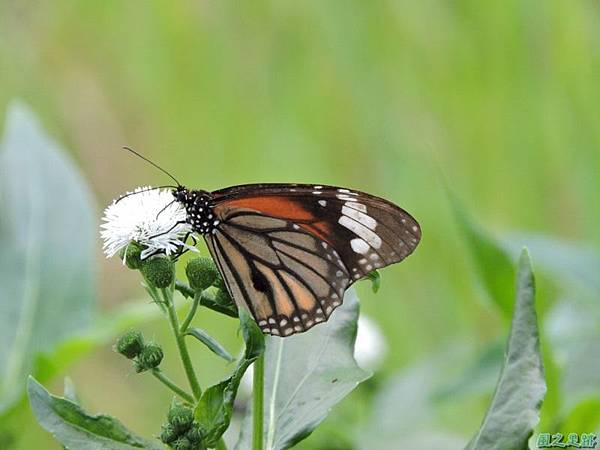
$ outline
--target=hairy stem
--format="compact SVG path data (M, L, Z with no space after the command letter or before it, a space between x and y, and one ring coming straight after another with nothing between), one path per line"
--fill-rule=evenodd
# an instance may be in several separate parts
M194 317L198 307L200 299L201 294L197 293L194 296L192 305L188 314L185 319L181 325L180 330L180 334L184 335L186 332L191 322Z
M195 373L184 337L180 330L179 322L173 301L173 292L171 288L160 289L167 307L168 316L171 327L176 340L177 345L187 378L195 398L197 401L201 396L202 392Z
M152 371L152 375L176 394L188 403L192 404L194 403L194 399L191 395L186 392L172 381L158 368L154 368Z
M264 353L255 361L253 371L253 427L252 450L263 450L263 440L264 398Z
M183 296L187 298L191 298L194 297L194 290L185 283L179 280L175 280L175 289L179 291Z

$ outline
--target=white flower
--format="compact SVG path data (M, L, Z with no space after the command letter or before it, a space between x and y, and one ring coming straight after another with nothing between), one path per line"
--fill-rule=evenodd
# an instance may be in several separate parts
M374 370L378 368L386 357L388 350L387 344L383 335L379 327L375 321L362 313L358 320L358 326L357 335L354 352L354 356L359 366L366 369Z
M105 209L101 226L101 236L104 240L103 249L107 257L112 257L132 241L134 241L147 247L140 256L144 258L158 251L162 251L169 255L182 246L196 251L195 247L186 244L183 240L186 234L192 230L191 226L185 223L175 224L186 219L186 211L180 203L175 202L170 190L162 189L153 189L149 186L136 188L131 194L115 200Z

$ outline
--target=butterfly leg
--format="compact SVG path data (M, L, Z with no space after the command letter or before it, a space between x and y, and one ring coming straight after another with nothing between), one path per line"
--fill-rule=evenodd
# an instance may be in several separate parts
M142 261L144 261L158 254L163 253L163 250L157 250L149 254L142 258L139 259Z
M169 233L179 225L188 223L186 222L188 221L182 220L175 222L172 227L165 231L149 237L148 239L153 239L155 238Z
M186 253L191 250L188 248L182 247L174 254L173 259L175 261L177 261L179 257L180 257ZM188 238L192 237L191 238L194 246L196 246L198 242L194 234L193 235L193 231L189 231L182 240L182 242L186 242Z

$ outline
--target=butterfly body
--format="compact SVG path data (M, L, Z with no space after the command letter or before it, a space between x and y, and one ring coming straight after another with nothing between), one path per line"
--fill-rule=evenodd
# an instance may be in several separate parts
M372 271L402 260L416 248L421 236L420 226L412 216L391 202L362 192L331 186L300 184L255 184L232 187L212 192L188 189L182 186L173 191L174 198L185 207L188 222L195 232L203 236L232 296L239 307L246 308L253 316L264 333L280 336L286 336L305 331L328 319L334 309L342 303L345 290L353 283Z
M219 220L215 218L213 211L212 196L209 192L201 190L190 190L183 186L180 186L173 190L173 197L186 208L186 222L190 224L195 232L202 235L208 234L214 231L219 223Z

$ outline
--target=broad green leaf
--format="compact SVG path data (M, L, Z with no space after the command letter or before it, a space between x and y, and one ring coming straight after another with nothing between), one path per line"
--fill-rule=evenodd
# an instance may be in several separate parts
M250 360L255 360L265 352L266 342L263 334L254 320L247 311L243 310L240 314L240 326L245 344L244 358Z
M571 414L573 409L590 398L600 396L600 337L598 333L600 326L600 315L597 306L586 300L579 298L575 300L562 299L555 303L547 312L544 323L546 345L542 346L545 354L551 349L554 358L550 359L544 354L548 394L544 402L542 413L542 425L552 426L557 421ZM548 363L554 361L554 367Z
M470 364L462 371L458 377L452 378L442 386L433 393L433 398L438 401L456 401L464 397L476 395L486 394L492 391L497 381L499 371L501 367L504 354L504 344L499 340L494 340L483 348L476 356Z
M459 201L451 192L450 198L458 224L465 237L474 261L474 268L484 288L498 308L502 311L505 318L510 318L512 311L512 302L514 290L515 269L512 260L498 242L481 227L473 221Z
M94 302L93 275L94 244L97 236L92 197L86 184L63 150L43 130L32 112L22 104L16 102L8 110L6 127L0 146L0 265L0 391L0 411L4 410L20 397L25 388L27 374L33 369L35 355L41 352L52 352L58 344L89 326Z
M439 354L431 356L408 367L383 382L373 398L371 407L372 416L361 428L355 431L357 450L396 450L400 449L421 450L441 449L448 450L458 450L464 448L465 438L447 430L439 419L444 406L437 393L447 385L447 380L456 378L471 352L467 343L462 343L443 350ZM456 411L456 403L450 399L446 402Z
M244 353L231 376L225 380L207 389L203 394L195 410L195 417L204 430L205 444L209 447L214 447L230 425L234 402L240 382L246 370L264 351L264 336L254 321L245 310L240 310L240 322L245 345Z
M231 362L235 360L227 350L216 340L203 330L199 328L194 327L188 329L185 334L189 335L194 337L204 344L207 348L217 355L221 357L227 361L227 362Z
M62 342L51 352L36 354L32 374L39 382L46 382L63 371L67 366L99 346L112 343L117 335L128 329L161 317L161 313L155 304L150 303L135 302L126 305L116 312L96 321L94 326ZM16 401L8 408L0 413L0 434L3 431L5 424L21 410L28 407L25 398L25 389ZM177 307L185 307L182 303Z
M581 431L579 432L598 430L600 427L600 397L597 393L596 395L590 395L585 399L578 403L562 421L560 429L568 432L571 431Z
M115 418L105 415L91 415L85 412L81 407L67 399L51 395L45 388L34 379L30 377L28 384L28 394L31 407L40 425L49 432L62 444L68 449L79 450L105 450L160 449L164 448L157 442L149 441L137 436L128 430Z
M79 404L79 401L75 384L74 383L70 377L65 377L64 380L64 389L63 396L68 400L74 403Z
M360 383L369 377L368 373L359 368L353 356L354 345L356 334L359 305L354 289L346 293L343 305L337 309L327 323L321 324L304 333L284 338L270 337L266 339L265 365L264 430L264 450L287 449L308 436L327 415L329 411ZM251 448L251 431L252 423L250 406L236 450L246 450Z
M569 290L569 294L573 296L573 289L577 289L579 293L593 297L593 304L598 305L596 299L600 293L600 251L591 243L579 242L571 242L552 236L538 234L516 233L510 233L503 241L504 248L517 255L520 248L527 247L536 263L542 271L549 273L553 279L562 282L563 286Z
M535 293L534 278L528 253L525 249L520 256L515 307L503 366L492 401L479 430L467 446L467 450L521 450L529 448L527 442L539 420L539 413L546 391L543 366L539 345L539 335L535 305Z

